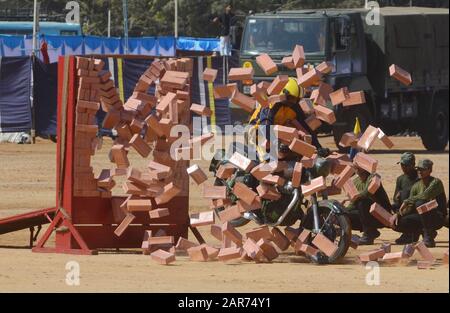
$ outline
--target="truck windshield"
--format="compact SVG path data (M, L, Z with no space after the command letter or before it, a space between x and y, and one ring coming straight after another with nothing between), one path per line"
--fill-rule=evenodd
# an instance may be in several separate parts
M287 55L291 53L295 45L299 44L304 47L305 53L312 54L325 54L326 22L324 18L249 18L247 23L242 46L241 54L253 55L257 55L261 53L267 53L273 55Z

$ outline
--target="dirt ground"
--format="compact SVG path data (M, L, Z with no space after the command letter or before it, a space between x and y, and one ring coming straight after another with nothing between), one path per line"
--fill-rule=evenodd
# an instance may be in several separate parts
M442 255L448 248L448 228L439 230L438 247L431 251L439 261L433 269L418 270L416 266L417 252L408 265L380 266L380 285L369 286L366 282L367 269L356 261L356 255L375 248L383 242L393 241L399 235L391 230L383 230L375 246L361 247L357 250L351 249L341 264L321 266L311 265L304 258L294 255L290 249L271 264L260 264L237 262L224 263L220 262L197 263L189 261L187 257L178 257L176 262L169 266L156 265L148 256L139 255L136 251L104 252L97 256L79 256L32 253L27 247L29 232L25 230L0 236L0 292L230 292L442 292L449 292L449 270L447 265L442 265ZM29 211L55 206L55 159L56 145L48 141L38 140L37 145L0 144L0 218ZM380 162L379 171L387 192L392 196L396 177L401 171L396 163L403 151L413 151L420 158L430 157L435 163L434 175L442 179L448 196L449 176L449 160L448 147L445 153L431 154L424 150L419 138L392 138L397 147L388 152L379 144L372 152ZM208 211L208 203L200 197L200 189L191 182L190 203L190 212ZM77 261L80 266L80 286L68 286L65 281L67 272L65 267L68 261ZM105 139L104 149L95 156L94 165L96 171L110 166L106 154L111 142ZM199 228L208 243L219 244L209 233L209 227ZM324 146L334 147L331 138L320 138ZM132 155L132 165L143 164L136 155ZM207 170L207 162L197 162L203 169ZM402 247L393 245L393 251L400 251ZM241 230L256 226L251 223Z

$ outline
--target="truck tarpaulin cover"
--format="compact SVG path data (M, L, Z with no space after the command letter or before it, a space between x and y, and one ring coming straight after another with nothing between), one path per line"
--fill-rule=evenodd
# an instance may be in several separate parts
M12 57L10 58L0 58L0 133L15 132L26 132L31 130L32 122L30 100L31 66L31 58L27 57Z

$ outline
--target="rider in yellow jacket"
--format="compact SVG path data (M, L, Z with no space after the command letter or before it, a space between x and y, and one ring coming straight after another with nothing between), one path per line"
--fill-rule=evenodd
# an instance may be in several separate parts
M312 136L312 144L318 149L322 148L315 133L311 129L305 121L306 117L305 114L300 107L299 102L305 95L305 90L298 86L296 78L289 78L289 80L282 92L281 95L286 95L286 100L276 103L271 104L267 107L263 108L258 104L250 119L249 123L256 128L265 128L263 131L267 139L270 140L270 125L279 125L295 127Z

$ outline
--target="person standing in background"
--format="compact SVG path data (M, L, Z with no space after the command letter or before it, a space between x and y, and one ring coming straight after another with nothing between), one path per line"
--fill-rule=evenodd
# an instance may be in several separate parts
M220 54L223 56L231 56L231 27L235 22L236 18L233 12L232 13L233 8L231 2L225 6L225 12L219 16L215 17L213 20L214 23L220 23L221 27L220 36Z

